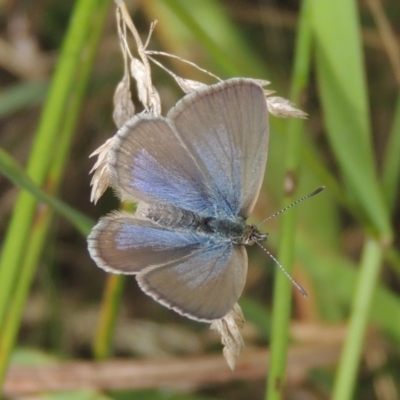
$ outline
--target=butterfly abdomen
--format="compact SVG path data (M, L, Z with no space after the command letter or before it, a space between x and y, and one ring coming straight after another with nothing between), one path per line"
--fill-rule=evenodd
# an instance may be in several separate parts
M143 217L152 221L163 227L177 229L194 230L201 229L202 222L202 218L193 212L169 205L160 203L156 204L145 204L143 203L139 205L137 213L138 213Z

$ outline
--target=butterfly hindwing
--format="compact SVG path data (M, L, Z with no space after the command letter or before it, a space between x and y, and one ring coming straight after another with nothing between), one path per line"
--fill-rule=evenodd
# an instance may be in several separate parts
M230 311L238 300L243 290L247 273L247 254L244 247L225 242L207 246L200 251L178 260L166 263L161 266L142 271L136 276L141 289L159 302L181 314L197 320L208 321L222 318Z
M206 238L202 235L189 231L179 231L160 226L149 220L137 218L131 214L118 212L102 218L92 230L88 238L89 250L91 256L96 262L98 266L109 272L128 274L135 274L148 267L160 265L166 262L175 261L183 257L187 257L205 246Z

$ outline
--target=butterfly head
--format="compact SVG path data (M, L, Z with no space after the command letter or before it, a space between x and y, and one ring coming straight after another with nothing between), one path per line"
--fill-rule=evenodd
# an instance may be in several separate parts
M246 225L245 228L243 236L242 236L240 244L248 245L250 246L256 243L258 243L262 242L266 240L268 236L268 233L261 233L257 228L255 225Z

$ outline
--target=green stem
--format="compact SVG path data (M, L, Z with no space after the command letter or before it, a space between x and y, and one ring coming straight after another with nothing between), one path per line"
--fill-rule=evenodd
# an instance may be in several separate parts
M120 275L108 275L104 292L98 328L96 333L93 347L94 355L97 360L105 359L110 355L112 342L115 326L124 286L125 281L125 277Z
M382 249L376 239L368 238L365 242L353 300L352 313L350 318L348 332L341 357L334 386L332 400L345 400L352 399L355 383L364 342L364 338L370 311L372 301L375 291L375 287L378 280L383 254Z
M274 288L271 342L271 355L266 394L265 399L274 400L283 398L285 382L286 359L288 343L288 335L291 310L291 296L292 284L283 273L277 270ZM300 100L300 94L307 84L310 64L311 38L311 31L310 14L311 4L310 0L305 0L302 4L302 8L299 23L296 48L291 100L298 104ZM291 201L297 181L298 170L300 162L302 149L302 121L296 120L290 120L288 126L288 144L286 158L286 180L291 188L285 195L285 204ZM296 210L294 209L282 215L282 225L278 252L280 261L290 274L294 259L296 223Z

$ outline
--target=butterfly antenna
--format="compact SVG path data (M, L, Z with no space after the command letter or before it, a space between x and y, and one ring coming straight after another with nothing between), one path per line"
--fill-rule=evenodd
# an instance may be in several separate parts
M259 247L274 261L287 277L292 283L300 292L304 297L307 297L307 292L303 289L301 285L297 283L274 256L262 245L258 242L256 242Z
M302 197L280 210L259 223L257 227L270 220L281 214L286 211L290 208L307 199L319 193L325 189L325 186L322 186L317 189ZM304 297L307 297L307 293L301 286L301 285L296 282L275 257L263 246L257 241L256 242L259 246L278 266L292 283L300 292Z
M298 199L292 203L280 210L276 212L258 224L257 223L257 227L272 219L286 211L292 207L309 198L319 193L325 189L325 186L321 186L321 187Z

